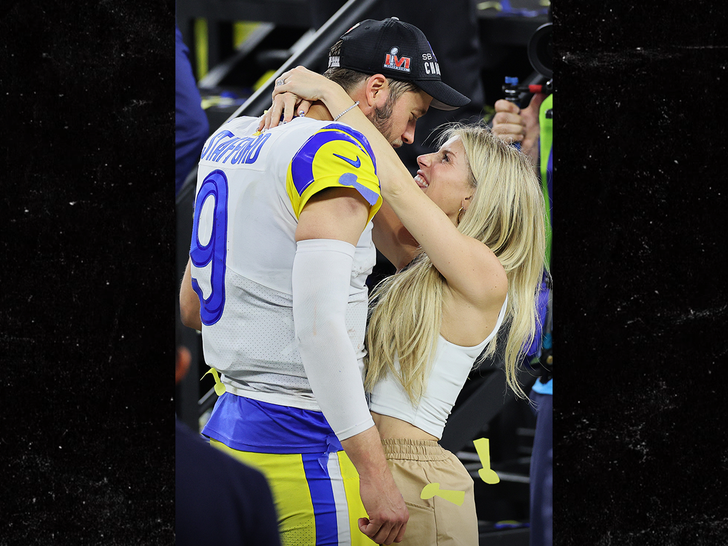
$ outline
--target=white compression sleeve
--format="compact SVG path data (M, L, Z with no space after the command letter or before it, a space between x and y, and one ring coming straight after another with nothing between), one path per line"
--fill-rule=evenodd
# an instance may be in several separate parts
M345 241L325 239L312 239L298 242L292 271L293 309L294 321L299 350L308 379L318 404L339 440L343 440L369 429L374 424L366 402L362 380L353 346L349 337L345 321L354 251L355 247Z

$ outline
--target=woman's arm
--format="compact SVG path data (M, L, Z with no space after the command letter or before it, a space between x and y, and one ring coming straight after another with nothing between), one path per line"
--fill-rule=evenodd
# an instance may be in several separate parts
M460 233L446 215L418 186L387 140L367 118L359 108L351 108L339 120L364 133L373 150L377 161L377 172L382 186L382 196L399 218L404 226L428 255L437 269L447 279L449 287L460 293L472 304L478 306L492 303L494 296L500 301L505 281L505 274L496 257L486 246L474 239ZM282 75L285 83L276 87L273 96L289 92L312 101L320 101L333 113L345 112L354 102L338 84L302 67L298 67Z

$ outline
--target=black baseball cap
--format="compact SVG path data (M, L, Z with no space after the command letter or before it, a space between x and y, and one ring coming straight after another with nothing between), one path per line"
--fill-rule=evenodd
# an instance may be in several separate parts
M421 89L433 97L431 107L442 110L454 110L469 103L470 99L442 82L439 64L431 47L423 32L413 25L400 21L396 16L379 21L368 19L358 23L341 36L342 44L339 56L330 56L328 68L340 67L368 74L382 74L397 80L413 82Z

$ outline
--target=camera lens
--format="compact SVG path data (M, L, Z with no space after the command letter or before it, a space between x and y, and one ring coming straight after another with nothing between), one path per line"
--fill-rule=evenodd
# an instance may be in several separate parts
M552 48L551 43L552 27L552 23L546 23L538 28L534 33L529 42L528 49L528 57L531 64L535 70L547 78L552 78Z

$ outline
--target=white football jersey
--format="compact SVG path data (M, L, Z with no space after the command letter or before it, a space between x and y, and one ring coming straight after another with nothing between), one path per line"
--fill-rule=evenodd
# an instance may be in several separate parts
M258 118L242 117L225 124L208 139L201 153L190 255L192 263L192 284L201 301L203 351L207 364L223 373L223 381L230 392L261 401L319 411L304 370L295 339L292 308L292 269L296 248L295 233L300 212L310 197L325 188L345 186L356 188L371 206L369 221L382 203L373 154L365 137L350 127L339 123L300 118L262 133L257 132ZM347 313L347 328L363 374L364 339L367 313L367 288L365 282L376 260L369 222L356 247L352 272Z

